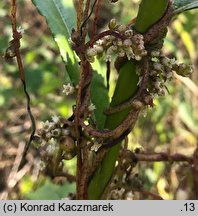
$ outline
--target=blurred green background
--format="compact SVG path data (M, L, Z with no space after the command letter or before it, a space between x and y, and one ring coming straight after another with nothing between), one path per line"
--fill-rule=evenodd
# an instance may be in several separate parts
M165 96L155 100L155 104L154 108L145 110L141 115L137 124L133 131L129 136L129 145L132 150L140 146L145 152L161 152L180 153L191 157L197 144L198 129L198 57L197 53L198 45L198 10L194 10L180 15L172 22L164 45L163 52L170 57L176 57L179 62L191 63L194 65L195 71L190 79L176 76L174 80L169 84L168 89L169 93ZM69 192L75 192L75 184L67 182L67 178L60 178L52 179L47 174L39 173L39 169L37 163L39 159L36 151L33 146L28 156L33 162L18 178L15 182L9 181L11 170L20 145L23 145L28 138L30 131L30 122L26 110L26 102L15 60L10 60L6 62L3 57L5 51L12 36L11 25L9 17L10 6L7 1L0 1L0 26L1 30L0 37L0 174L2 177L0 180L0 194L8 199L58 199L65 198ZM19 0L18 25L25 29L25 33L21 41L21 49L25 70L28 90L32 101L32 110L36 120L37 128L41 127L41 122L51 118L52 115L58 115L66 117L72 113L72 106L75 102L75 99L71 97L65 97L62 93L62 85L67 83L67 77L65 72L65 68L56 45L44 19L37 11L31 1L25 1ZM139 163L134 172L138 173L144 183L146 189L157 193L165 199L190 199L192 196L192 176L191 167L186 163L172 163L157 162L153 163ZM98 25L99 29L105 28L109 20L114 17L121 23L127 24L130 20L136 16L139 0L128 1L126 0L112 6L108 1L104 1ZM75 175L75 159L65 162L65 169L71 174ZM112 96L117 76L116 71L112 71L109 95ZM136 194L135 199L144 199L148 198L140 194ZM9 191L6 187L6 182L9 183Z

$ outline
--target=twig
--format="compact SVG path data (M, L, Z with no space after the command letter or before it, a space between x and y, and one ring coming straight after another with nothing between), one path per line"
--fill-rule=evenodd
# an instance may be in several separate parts
M80 29L82 20L83 12L83 8L84 0L79 0L77 14L77 30L79 33Z
M193 163L193 159L192 157L188 157L184 155L180 154L169 155L168 153L147 153L135 154L131 152L131 154L133 158L134 160L134 157L137 161L154 162L160 161L177 162L187 162L191 164Z
M36 129L36 127L35 120L31 111L30 101L30 97L27 91L25 79L25 75L22 61L20 53L20 41L21 35L17 30L16 17L17 9L16 0L12 0L11 18L13 35L13 43L15 50L17 62L21 80L23 85L24 92L26 96L27 104L27 109L31 122L32 131L28 142L26 144L21 160L19 168L20 169L23 164L24 161L23 161L26 155L30 145L33 139Z
M138 115L140 111L140 109L132 109L129 113L125 120L119 125L114 129L112 130L102 130L104 131L97 130L91 126L90 125L86 125L82 119L80 119L80 124L85 131L91 135L95 137L106 138L113 138L115 139L119 137L122 133L128 129L133 127L136 121Z
M93 4L90 12L88 16L86 17L81 26L80 29L81 37L83 34L83 30L84 26L86 26L87 21L88 21L92 14L96 3L97 3L97 0L95 0Z
M86 2L84 14L84 21L88 16L90 4L90 1L92 0L87 0Z
M92 31L93 38L96 34L97 30L97 23L99 15L100 7L101 9L102 0L98 0L98 2L96 8L95 16L93 24L93 33Z

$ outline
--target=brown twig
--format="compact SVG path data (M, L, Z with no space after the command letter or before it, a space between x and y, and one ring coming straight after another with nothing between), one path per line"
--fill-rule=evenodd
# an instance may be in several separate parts
M26 96L27 104L27 110L31 121L32 127L32 131L29 140L26 144L23 154L20 164L19 169L20 169L24 162L23 160L24 160L30 145L32 141L36 130L36 126L35 122L34 117L31 111L30 101L30 97L27 91L25 79L24 67L23 66L22 59L20 53L20 46L21 32L20 34L17 30L17 24L16 17L17 9L16 0L12 0L11 11L11 17L13 36L13 45L15 49L16 57L19 71L21 80L23 85L24 92Z
M80 178L82 170L82 157L81 153L80 138L79 123L80 119L80 115L81 97L82 92L84 77L84 72L82 63L81 61L80 70L80 80L79 80L77 96L76 102L75 117L74 121L75 125L75 129L77 145L77 180L77 199L79 199L79 194L81 194L80 187L80 183L81 179Z
M25 82L25 75L23 66L22 61L20 54L20 49L19 51L20 46L20 42L21 34L17 31L16 16L17 9L16 0L12 0L11 18L12 25L13 37L13 42L15 49L16 56L19 70L21 80L24 82Z
M77 14L77 31L80 32L81 25L83 14L83 8L84 0L79 0Z
M92 0L87 0L86 2L84 14L84 21L88 16L90 4L90 1Z
M96 35L97 29L97 23L99 16L99 12L102 4L102 0L98 0L96 8L95 17L93 23L93 29L92 36L94 37Z
M102 130L104 131L97 130L91 126L90 125L86 125L82 119L80 119L80 124L85 131L91 135L95 137L106 138L113 138L115 139L119 137L122 133L128 129L133 127L136 121L138 115L140 111L140 109L134 109L132 110L131 110L125 120L119 125L114 129L112 130Z
M135 154L131 152L133 159L134 157L137 161L154 162L160 161L177 162L187 162L191 164L193 163L193 159L192 157L188 157L184 155L180 154L169 155L168 153L147 153Z

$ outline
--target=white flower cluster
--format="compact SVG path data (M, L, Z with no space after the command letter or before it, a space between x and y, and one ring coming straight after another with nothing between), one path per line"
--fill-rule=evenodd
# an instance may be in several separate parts
M43 122L43 126L38 132L37 142L39 145L41 158L42 162L40 166L40 170L44 169L46 167L42 164L46 162L46 165L50 163L54 163L56 157L59 151L60 150L61 150L63 155L63 159L67 160L73 158L76 154L76 145L74 141L70 127L65 127L64 123L62 123L62 119L58 116L54 115L56 116L52 116L51 121L47 120L48 121Z
M97 152L98 150L102 145L101 143L94 142L94 145L90 147L92 148L89 150Z
M137 61L141 60L143 56L147 55L147 51L145 49L144 44L144 40L143 35L134 33L133 30L124 25L119 25L117 24L115 19L112 19L109 23L109 29L119 34L125 38L125 40L121 40L120 38L116 38L115 36L111 35L106 36L102 39L98 40L94 46L87 49L86 53L87 59L91 62L93 62L96 55L100 55L104 52L106 52L106 61L110 61L112 60L112 56L117 55L115 56L122 57L127 56L128 59L136 59Z
M155 96L156 95L163 96L165 93L167 88L166 87L166 82L172 79L173 75L173 71L175 71L180 75L185 76L189 76L193 71L192 66L190 65L180 64L173 58L171 59L161 54L160 51L156 50L158 51L153 51L151 52L150 69L149 76L152 81L150 84L149 89L151 93Z
M48 141L52 138L56 138L56 137L60 136L60 135L62 132L60 126L59 128L60 118L59 116L52 116L52 121L48 121L48 120L42 123L43 125L42 129L39 130L39 135L40 135L44 138L45 138L46 141Z

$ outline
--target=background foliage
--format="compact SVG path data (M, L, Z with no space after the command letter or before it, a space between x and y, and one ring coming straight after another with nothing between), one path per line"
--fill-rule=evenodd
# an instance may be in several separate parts
M197 136L198 114L196 111L198 107L198 57L197 55L198 43L197 33L198 29L198 14L196 9L192 11L188 11L178 16L178 19L173 21L169 29L168 37L166 38L163 52L167 55L171 57L175 56L181 62L189 62L193 63L195 67L195 71L190 80L185 78L176 77L168 87L169 94L155 101L155 107L147 112L142 114L133 132L129 135L130 145L131 149L140 148L148 152L160 152L164 151L174 153L181 153L187 155L192 155L197 143ZM36 9L30 1L19 1L20 3L18 20L21 26L25 29L25 33L21 42L28 89L31 95L32 101L33 112L37 121L37 128L41 127L41 121L45 121L55 114L65 116L71 115L71 107L75 102L73 97L65 97L62 93L62 85L68 82L69 77L65 74L65 66L62 62L58 49L48 29L44 19L38 13ZM2 30L0 40L0 77L0 173L2 177L0 180L0 192L4 191L6 181L8 177L16 155L19 150L18 146L23 145L24 141L27 140L30 129L30 123L27 115L24 95L15 62L12 60L6 63L2 56L12 35L11 30L11 26L8 14L9 6L6 1L0 1L0 26ZM181 163L173 164L161 162L153 163L142 163L136 167L136 171L141 178L147 190L157 192L165 199L190 199L192 195L192 184L191 167L185 163ZM66 197L69 192L75 192L75 185L68 183L66 178L60 178L52 179L48 174L40 173L37 165L38 159L38 153L33 146L28 156L34 162L16 184L7 198L14 199L21 199L25 198L32 199L60 199ZM102 14L98 24L102 30L113 15L121 22L128 23L136 14L139 1L135 0L133 1L122 1L117 5L103 4ZM75 174L75 159L65 164L65 169L71 174ZM117 75L115 71L111 77L111 86L109 94L112 95ZM142 195L136 194L135 199L147 199ZM50 194L45 193L51 188ZM43 197L43 191L48 197ZM64 189L65 193L61 193Z

